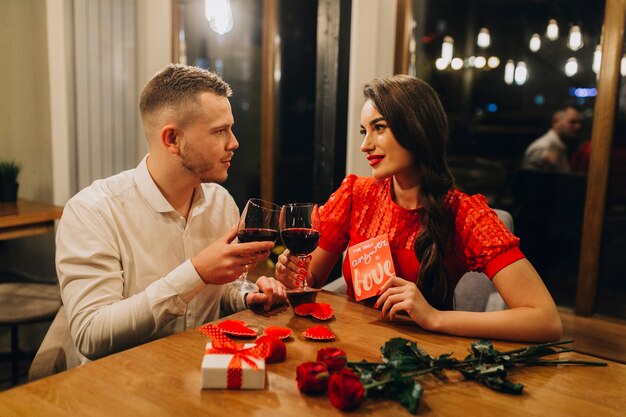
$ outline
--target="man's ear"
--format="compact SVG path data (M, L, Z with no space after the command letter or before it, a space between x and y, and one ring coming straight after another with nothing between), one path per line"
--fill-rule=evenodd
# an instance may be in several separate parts
M169 124L164 126L161 130L160 135L160 139L161 143L165 148L169 152L173 154L178 154L180 150L180 140L182 137L182 133L178 126L173 124Z

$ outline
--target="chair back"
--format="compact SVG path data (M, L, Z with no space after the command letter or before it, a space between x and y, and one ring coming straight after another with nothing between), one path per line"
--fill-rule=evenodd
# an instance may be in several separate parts
M461 278L454 291L453 309L460 311L493 311L502 310L508 308L492 282L484 273L478 272L467 272ZM503 210L496 209L494 210L500 219L511 232L514 232L513 216L508 212Z
M82 363L82 357L75 346L70 334L69 328L69 324L65 307L61 306L31 364L28 375L29 381L33 381L39 379L76 367Z

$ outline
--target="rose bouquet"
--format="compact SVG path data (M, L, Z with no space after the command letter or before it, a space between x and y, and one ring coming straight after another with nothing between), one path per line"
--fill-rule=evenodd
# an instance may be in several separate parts
M509 370L519 365L534 366L553 366L567 364L575 364L597 366L606 366L606 362L597 362L570 360L549 360L541 359L545 356L572 351L560 345L571 343L573 340L541 344L503 352L494 349L490 341L481 340L471 344L470 353L464 360L457 360L449 354L444 354L437 357L430 356L414 342L401 338L392 338L381 347L382 362L348 362L344 351L333 347L329 347L319 350L315 362L306 362L298 366L296 373L297 384L301 392L310 395L319 395L327 392L331 404L338 409L344 411L355 409L366 398L383 398L397 401L411 412L416 413L423 394L423 389L417 378L428 373L439 375L445 370L453 370L461 372L465 379L476 381L492 389L509 394L522 394L524 385L508 381L507 376Z

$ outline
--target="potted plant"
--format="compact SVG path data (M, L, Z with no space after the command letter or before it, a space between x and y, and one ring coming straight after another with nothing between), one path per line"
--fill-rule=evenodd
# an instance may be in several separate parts
M0 202L15 202L17 198L18 185L17 178L21 168L19 164L12 160L0 160Z

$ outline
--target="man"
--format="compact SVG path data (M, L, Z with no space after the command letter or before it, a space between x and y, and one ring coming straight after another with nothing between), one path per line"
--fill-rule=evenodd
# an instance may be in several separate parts
M234 122L229 99L231 88L218 76L202 69L178 65L169 65L149 81L142 91L140 102L141 116L150 151L136 168L94 183L80 192L67 203L58 228L56 262L63 301L68 313L72 337L79 351L88 359L93 359L217 319L221 312L232 313L253 304L262 305L266 309L285 300L284 286L272 278L260 277L257 283L260 293L243 294L227 284L268 256L273 242L230 243L236 238L239 211L232 197L219 183L225 181L235 151L239 145L232 131Z
M555 112L552 119L552 127L548 132L529 145L524 154L523 163L523 168L547 171L560 172L565 172L570 171L569 158L568 154L574 149L568 149L576 146L576 142L577 136L582 127L582 114L575 108L571 106L567 106Z

